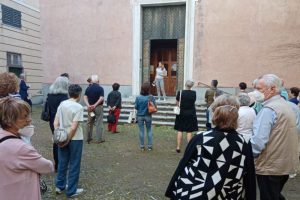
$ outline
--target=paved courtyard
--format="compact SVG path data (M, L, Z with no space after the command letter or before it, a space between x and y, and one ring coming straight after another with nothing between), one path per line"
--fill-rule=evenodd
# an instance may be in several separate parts
M101 144L90 144L84 143L84 146L79 184L86 191L76 199L123 200L139 200L153 200L164 199L164 193L171 177L182 155L175 152L175 140L176 135L172 127L153 126L153 138L154 150L151 152L140 152L138 146L138 130L136 125L126 125L119 126L120 133L116 134L112 134L105 132L105 138L106 142ZM41 154L47 158L52 159L52 151L51 134L48 123L44 122L39 119L41 111L41 106L34 106L33 111L33 123L36 127L32 142ZM284 190L284 193L288 200L300 200L300 176L296 176L296 178L289 180ZM53 173L44 177L48 185L48 191L43 197L44 200L60 199L66 199L65 195L56 195L54 191L54 180L55 174Z

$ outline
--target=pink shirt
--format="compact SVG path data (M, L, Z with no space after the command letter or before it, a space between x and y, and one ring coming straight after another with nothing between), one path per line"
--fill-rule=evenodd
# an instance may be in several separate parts
M37 152L35 148L27 144L20 139L9 139L0 143L0 198L7 200L40 200L41 198L39 183L39 174L49 173L54 171L53 163L51 161L44 158ZM11 133L4 130L0 130L0 139L8 135L12 135Z

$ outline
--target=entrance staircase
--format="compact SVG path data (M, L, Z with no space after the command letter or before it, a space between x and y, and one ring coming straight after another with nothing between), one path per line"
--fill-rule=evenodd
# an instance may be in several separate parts
M175 116L177 116L173 113L173 109L176 101L175 98L171 98L173 99L169 99L166 101L162 101L156 102L158 107L158 112L154 113L152 116L152 124L159 125L174 126L175 120ZM122 102L122 107L120 116L119 121L118 123L121 124L128 123L129 112L133 111L134 107L134 100L133 98L129 98L127 99L123 99ZM198 127L201 128L205 128L206 119L205 114L205 110L206 108L204 104L198 103L196 101L196 111L198 122ZM104 117L103 121L106 122L108 113L108 108L105 103L104 110ZM84 118L85 122L87 119L87 111L85 106Z

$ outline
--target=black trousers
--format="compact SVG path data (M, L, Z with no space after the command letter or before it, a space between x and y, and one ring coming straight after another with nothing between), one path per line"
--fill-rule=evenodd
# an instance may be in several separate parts
M260 192L260 200L285 200L285 198L281 193L282 190L289 177L289 175L274 176L272 175L256 175L257 177L257 181Z

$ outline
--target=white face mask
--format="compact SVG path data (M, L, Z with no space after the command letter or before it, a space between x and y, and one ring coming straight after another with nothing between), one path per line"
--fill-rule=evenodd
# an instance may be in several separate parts
M19 134L22 136L29 137L29 138L33 136L34 132L34 127L33 125L30 125L26 126L23 128L19 130Z
M299 95L297 98L298 101L300 101Z
M263 102L265 98L265 97L264 93L261 92L257 90L252 91L254 92L254 95L257 102Z

